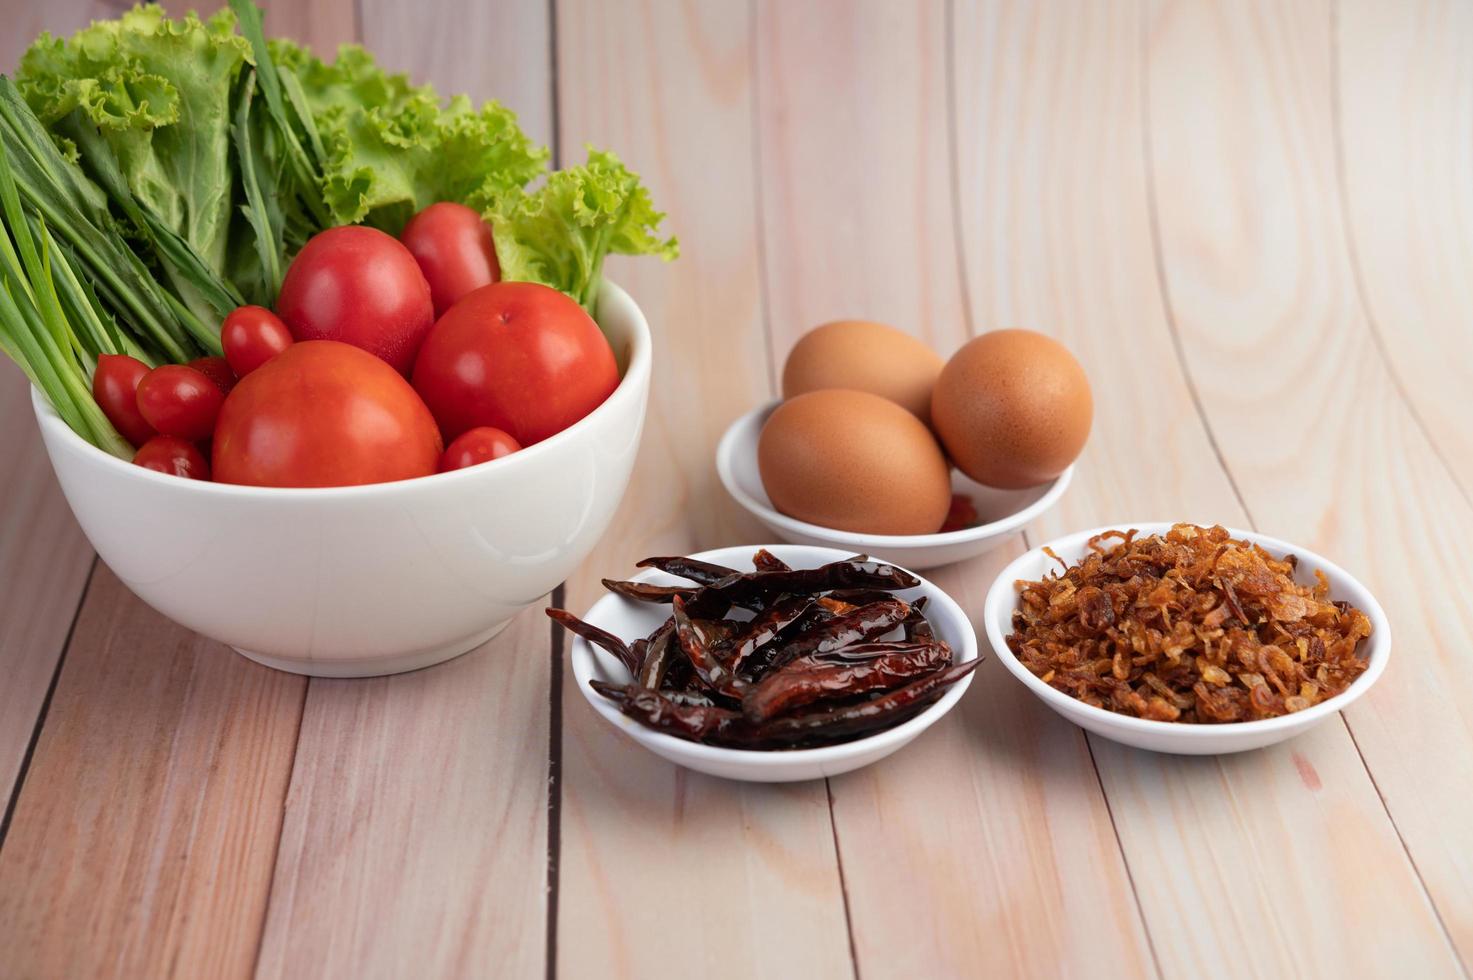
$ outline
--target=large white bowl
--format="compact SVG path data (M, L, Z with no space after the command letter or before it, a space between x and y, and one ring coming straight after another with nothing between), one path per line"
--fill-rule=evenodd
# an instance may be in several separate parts
M718 446L716 460L719 477L731 496L770 530L787 542L845 549L849 554L862 553L913 569L929 569L965 560L990 551L1056 503L1072 481L1073 465L1050 483L1021 490L1003 490L980 485L953 469L952 492L972 498L982 524L950 532L918 535L875 535L838 530L798 520L775 510L763 486L757 462L757 445L763 425L779 403L773 402L750 412L731 423Z
M257 488L192 481L153 472L101 451L73 433L37 391L32 396L44 441L65 495L97 553L140 598L170 618L273 668L320 676L365 676L412 670L463 654L499 632L514 615L562 581L583 560L608 526L628 482L641 432L650 383L651 341L645 317L625 291L605 282L597 316L624 373L619 387L600 407L566 430L515 454L486 464L407 481L345 488Z
M1168 522L1139 522L1112 525L1072 534L1025 553L1005 568L988 591L984 614L987 636L999 659L1017 679L1063 717L1095 734L1134 747L1175 754L1223 754L1261 748L1298 735L1351 704L1368 691L1386 668L1391 648L1391 630L1384 611L1369 590L1344 570L1308 549L1255 532L1229 529L1234 538L1256 543L1277 557L1292 553L1299 558L1296 580L1313 585L1315 568L1325 571L1332 599L1347 601L1365 613L1372 623L1373 635L1362 643L1361 654L1368 659L1368 667L1344 692L1302 711L1270 719L1222 724L1185 724L1142 719L1091 706L1044 683L1015 657L1004 640L1012 631L1012 616L1017 607L1018 593L1015 584L1018 580L1039 580L1049 571L1058 569L1057 563L1043 552L1046 546L1071 566L1086 554L1089 539L1110 528L1137 529L1140 536L1165 533L1172 525Z
M793 750L740 750L700 744L655 731L622 714L614 704L589 687L591 678L622 685L632 680L628 670L612 656L577 637L572 637L570 661L578 688L593 709L611 725L657 755L686 768L729 779L760 782L790 782L836 775L873 763L905 746L949 711L971 685L975 671L953 685L936 702L911 719L874 735L832 746ZM944 592L923 578L918 587L896 593L908 601L927 595L926 614L937 636L951 645L957 663L978 658L976 636L964 611ZM597 601L583 619L629 642L654 630L670 615L669 606L644 603L611 594ZM796 568L809 568L850 557L849 550L773 544L767 550ZM749 545L702 552L695 558L743 570L752 570L752 555L761 546ZM664 584L690 584L684 580L650 569L633 576L633 580Z

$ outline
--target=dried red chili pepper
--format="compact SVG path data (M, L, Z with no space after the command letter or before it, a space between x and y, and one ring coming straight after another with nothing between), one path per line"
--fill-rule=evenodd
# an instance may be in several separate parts
M888 690L933 672L950 661L950 652L938 645L915 644L906 650L898 650L867 658L834 662L816 658L805 658L769 675L759 684L747 691L743 699L743 712L749 721L760 723L798 707L832 696L849 697L877 690Z
M967 675L981 663L979 658L936 671L903 687L888 692L872 699L828 710L776 718L758 727L752 735L751 741L769 744L799 742L820 732L826 740L841 740L843 736L857 736L881 727L888 727L917 713L930 703L931 698Z
M676 594L688 599L697 591L694 587L659 585L644 582L603 579L602 584L610 591L637 601L668 604Z
M741 572L692 558L654 557L639 564L692 580L696 586L673 586L606 579L609 590L639 601L671 604L672 616L629 649L614 637L559 610L549 611L555 620L617 657L636 681L626 685L593 682L594 688L642 724L674 736L745 749L798 748L844 741L900 723L932 704L942 688L973 668L946 670L953 651L935 636L924 614L925 599L908 604L891 593L919 584L910 574L861 555L813 569L793 569L765 550L753 555L754 572ZM1264 668L1270 685L1276 679L1270 664ZM798 711L821 700L822 710ZM1263 696L1280 696L1267 686Z
M683 599L675 597L672 602L676 638L680 648L703 683L712 690L738 698L746 683L734 674L715 654L715 648L719 640L712 632L708 625L689 616Z
M545 612L552 619L589 642L606 650L612 654L632 673L638 670L638 663L632 651L622 640L603 630L579 619L565 610L549 608Z

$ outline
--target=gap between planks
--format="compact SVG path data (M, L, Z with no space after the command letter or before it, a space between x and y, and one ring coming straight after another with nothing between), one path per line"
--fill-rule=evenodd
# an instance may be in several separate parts
M951 200L953 243L961 300L967 336L974 338L978 335L971 291L965 240L962 229L961 170L955 47L955 22L956 0L947 0L944 12L945 29L944 66L948 184ZM1158 978L1163 976L1158 954L1128 855L1121 838L1113 807L1097 762L1089 734L1080 729L1079 736L1084 742L1106 812L1135 908L1136 918L1140 922L1155 973ZM1211 441L1213 436L1192 387L1194 405ZM1034 547L1027 527L1018 532L1027 551ZM1212 445L1219 461L1227 468L1214 440ZM1234 481L1233 490L1241 503L1241 496ZM848 917L848 901L846 892L846 922ZM854 948L851 926L851 953ZM832 797L830 793L831 821L832 816ZM834 839L837 851L837 828Z
M0 849L2 849L23 789L36 748L50 708L77 625L94 577L99 559L94 553L81 589L66 632L63 638L54 668L13 783L6 807L0 819Z
M1225 457L1203 403L1196 379L1187 360L1166 271L1157 196L1149 94L1150 71L1149 50L1150 16L1143 1L1139 26L1140 74L1139 97L1141 107L1144 172L1151 245L1159 295L1174 354L1210 446L1252 530L1258 531L1258 524ZM1366 301L1361 270L1349 226L1350 221L1345 175L1340 98L1338 33L1340 0L1332 0L1330 58L1332 107L1337 193L1358 305L1365 316L1378 360L1387 372L1398 398L1407 406L1417 428L1465 498L1468 494L1436 444L1390 361L1380 331ZM1452 956L1465 977L1469 970L1435 901L1356 738L1353 726L1344 712L1337 713L1422 894L1435 919ZM1145 935L1155 958L1154 942L1148 926Z

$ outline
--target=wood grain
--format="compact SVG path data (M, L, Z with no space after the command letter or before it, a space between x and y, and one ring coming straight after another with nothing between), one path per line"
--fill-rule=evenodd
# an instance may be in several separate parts
M969 692L949 716L906 749L872 767L832 779L833 805L860 973L866 977L975 976L1148 976L1154 973L1149 946L1088 748L1078 731L1020 688L982 640L983 663ZM1005 563L1023 550L1017 539L989 556L932 573L932 580L971 612L978 631L986 590Z
M259 966L261 975L401 976L425 970L432 975L540 976L544 971L546 909L549 628L537 602L498 637L458 661L410 674L364 681L314 681L306 702ZM480 98L514 87L522 77L548 77L548 49L530 45L493 60L461 61L459 83ZM418 33L404 28L389 9L371 4L362 10L362 30L388 65L410 64L420 56ZM437 19L494 28L498 15L523 16L510 8L489 9L470 2L438 7ZM531 118L528 125L548 127L551 120Z
M7 970L22 976L109 975L241 976L252 971L259 942L306 680L264 669L161 618L125 589L104 566L99 566L88 593L0 854L0 926ZM98 5L68 23L47 14L42 23L55 30L73 30L85 16L115 16L116 10ZM27 469L44 473L50 467L39 457Z
M741 5L638 4L621 11L606 4L560 0L558 7L561 144L573 148L587 141L614 147L641 174L682 240L685 257L670 267L647 260L612 263L608 273L627 287L649 317L657 355L648 419L633 481L608 535L566 588L569 607L580 613L602 593L597 577L630 569L637 558L656 553L681 553L761 537L717 485L712 465L715 442L730 420L770 396L758 279L757 192L753 170L750 23ZM617 736L584 704L569 675L563 688L562 823L559 884L558 967L566 975L662 976L674 968L707 976L850 976L852 963L824 785L766 786L726 782L679 769Z
M94 556L65 502L33 420L29 382L15 365L0 357L0 414L16 423L0 430L0 459L7 460L0 476L0 568L0 665L6 680L0 687L0 799L10 800L78 607ZM68 2L51 4L44 13L35 7L0 4L7 28L0 40L0 70L10 72L34 36L46 28L58 33L82 27L98 11L94 2Z
M1151 973L1150 954L1105 803L1083 738L1015 685L995 659L983 666L963 705L917 743L870 769L830 780L858 969L862 976L1029 975L1109 970L1121 976ZM936 6L877 4L849 6L841 17L813 6L772 4L761 7L759 30L767 272L772 288L775 368L800 334L821 321L847 316L880 319L922 336L945 355L969 337L959 258L947 90L948 32ZM990 557L939 571L934 579L979 618L985 592L1004 562L1021 551L1020 539ZM994 63L969 40L957 43L970 65ZM959 173L968 186L989 178L975 168ZM1108 908L1109 925L1101 928L1094 916Z
M1396 629L1396 660L1379 687L1345 716L1403 841L1461 944L1468 942L1470 862L1467 833L1473 815L1473 751L1459 708L1473 693L1467 671L1450 663L1473 639L1469 610L1437 597L1467 594L1473 580L1441 547L1473 531L1473 514L1400 398L1356 299L1337 192L1331 113L1331 20L1328 6L1213 8L1185 2L1153 8L1147 34L1149 133L1165 284L1186 359L1216 439L1259 527L1332 555L1375 590ZM1354 845L1325 851L1346 863L1314 862L1323 874L1344 875L1345 886L1325 890L1345 903L1373 903L1375 912L1346 909L1314 963L1372 974L1411 967L1425 975L1455 973L1459 967L1408 859L1366 867L1368 853L1395 846L1394 835L1362 805L1336 807L1318 846L1349 839ZM1333 733L1323 729L1261 759L1256 785L1293 785L1285 753L1305 753ZM1271 942L1283 970L1293 970L1309 953L1300 933ZM1375 937L1347 936L1338 923L1370 918L1379 923ZM1297 892L1303 873L1251 878ZM1293 855L1299 861L1314 838L1297 833ZM1238 822L1247 829L1258 825L1257 814L1240 807ZM1428 807L1425 787L1451 787ZM1248 764L1224 758L1224 774Z
M499 977L539 976L543 973L546 846L547 691L549 630L539 602L519 616L505 633L476 652L435 668L390 677L358 680L313 680L307 697L257 975L263 977L314 975L366 977L482 975L493 963Z
M601 594L596 580L641 558L769 537L726 498L711 467L715 442L732 418L770 397L786 350L811 325L849 315L895 322L947 354L974 333L1010 325L1043 330L1070 345L1095 381L1096 426L1072 489L1026 540L1119 520L1177 518L1251 525L1325 551L1377 591L1396 629L1393 665L1375 691L1340 720L1275 749L1219 759L1164 758L1087 737L1039 704L992 660L953 715L896 757L829 783L765 788L710 779L672 767L609 732L550 661L549 625L535 607L482 650L432 670L368 681L307 681L258 667L161 619L99 565L82 602L91 555L52 481L17 370L0 364L0 410L23 422L0 438L0 788L16 781L78 604L79 616L0 851L0 974L7 976L798 975L1459 976L1473 960L1473 732L1468 723L1473 576L1457 559L1473 530L1472 322L1473 318L1473 17L1448 0L1219 5L1193 0L1078 5L711 2L313 0L271 4L266 27L319 48L362 39L389 69L517 108L527 129L577 163L585 140L614 149L646 178L686 250L678 264L614 259L608 269L650 317L656 372L637 472L608 536L566 587L565 604L580 613ZM4 68L42 27L65 33L124 4L0 0ZM1022 535L992 555L937 572L934 579L973 612Z
M250 973L256 954L305 684L304 679L263 668L164 619L137 600L103 565L95 575L0 858L0 941L6 975L21 977L104 976L241 976Z
M362 0L363 43L388 70L407 72L418 83L432 83L442 95L466 93L478 101L494 98L517 112L523 129L535 140L548 145L552 137L551 4L537 0L514 3L479 3L462 0L427 0L410 4L391 0Z
M778 364L801 334L827 320L856 317L880 320L923 337L945 357L969 336L956 255L948 148L943 7L938 4L899 4L872 0L847 6L758 2L756 64L763 227L771 327Z
M1373 336L1392 373L1392 380L1466 495L1473 494L1473 440L1468 393L1473 387L1473 281L1466 270L1473 267L1473 145L1461 137L1473 124L1473 8L1460 3L1424 2L1388 5L1351 0L1338 4L1338 30L1333 39L1336 140L1352 269Z
M255 0L263 9L265 31L268 37L287 37L312 46L318 54L330 60L338 45L359 40L357 9L354 0L313 0L299 3L294 0ZM205 0L199 3L188 0L159 0L172 17L180 17L192 9L202 17L208 17L228 4L223 0ZM133 5L126 0L116 0L112 9L102 16L115 16Z

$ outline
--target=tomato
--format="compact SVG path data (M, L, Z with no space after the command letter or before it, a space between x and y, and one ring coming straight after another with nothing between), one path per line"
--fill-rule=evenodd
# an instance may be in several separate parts
M161 434L175 436L193 442L210 438L225 395L216 383L197 369L184 365L168 364L153 369L140 381L137 392L138 410L146 421Z
M204 456L194 444L184 439L167 435L158 435L144 443L133 459L134 464L163 473L193 479L210 480L210 470Z
M272 312L264 307L249 305L238 308L227 315L222 325L221 340L226 359L237 377L244 377L292 344L293 338L285 324Z
M472 290L500 280L500 272L490 225L472 208L453 202L438 202L427 207L410 219L399 238L416 260L431 289L435 316L439 317L455 302Z
M277 312L297 340L334 340L350 344L378 356L407 377L418 350L435 319L429 287L414 258L400 242L385 233L366 226L345 226L324 230L309 240L287 271L277 303Z
M445 438L453 439L472 427L489 426L502 429L523 446L532 445L575 423L602 403L618 387L619 375L613 352L594 320L570 297L550 287L527 282L502 282L483 287L462 298L437 322L424 343L413 376L414 385L438 421Z
M282 487L327 487L384 482L434 474L443 444L433 418L407 381L383 361L355 347L335 341L305 341L294 344L243 378L224 403L213 437L213 469L217 482Z
M440 459L438 470L443 472L475 465L503 457L522 449L521 445L507 433L499 429L485 426L470 429L460 435L449 444Z
M150 370L146 364L128 355L100 354L92 382L93 397L109 421L127 441L136 448L144 444L157 433L139 412L136 395L139 383Z
M225 358L220 356L210 356L196 359L188 362L187 366L193 368L203 374L212 381L226 394L233 388L237 380L237 376Z

